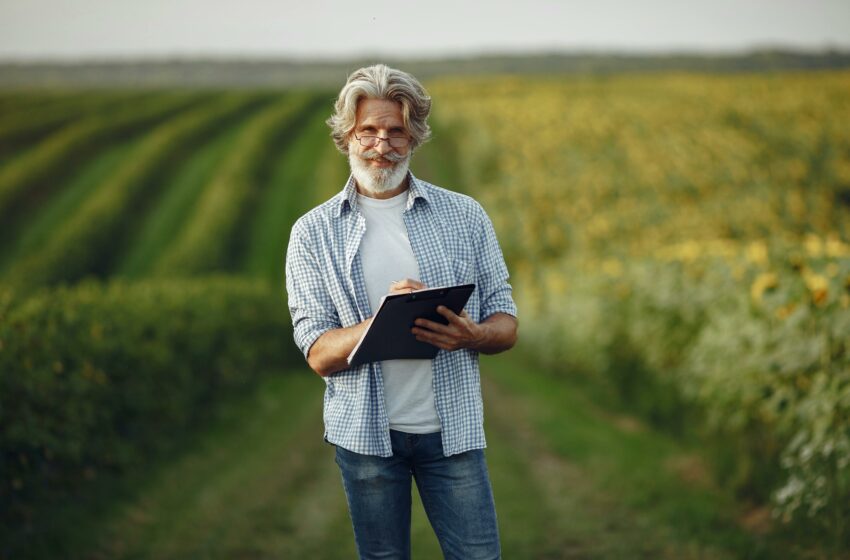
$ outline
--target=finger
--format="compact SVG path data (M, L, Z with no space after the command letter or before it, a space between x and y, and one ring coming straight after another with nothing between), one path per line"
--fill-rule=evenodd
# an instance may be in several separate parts
M445 330L437 331L426 330L420 327L416 327L412 328L412 332L417 339L439 346L445 349L455 349L458 343L463 337L463 333L452 327L447 327L440 325Z
M422 284L420 283L413 283L416 282L408 279L404 279L390 284L389 291L390 294L409 293L417 289L417 286Z
M436 333L426 331L422 331L416 335L417 340L429 343L444 349L451 349L455 342L453 338L441 335Z
M438 312L449 320L450 324L461 326L464 324L462 319L450 309L442 305L437 307Z
M414 321L414 324L418 327L424 330L428 330L433 332L448 333L452 331L453 327L452 327L428 320L427 319L419 318Z
M398 289L406 288L421 289L425 287L425 284L415 279L406 278L395 282L390 285Z

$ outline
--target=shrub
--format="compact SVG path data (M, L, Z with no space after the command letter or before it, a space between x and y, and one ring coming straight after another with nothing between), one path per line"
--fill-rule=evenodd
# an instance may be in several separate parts
M280 366L294 357L289 320L282 297L263 282L224 277L213 277L188 280L114 281L104 285L88 280L75 287L42 292L14 305L12 291L5 289L0 300L0 449L2 453L0 496L2 524L12 527L25 521L32 512L30 505L41 496L73 486L105 469L118 471L158 449L205 414L212 399L251 385L263 371Z

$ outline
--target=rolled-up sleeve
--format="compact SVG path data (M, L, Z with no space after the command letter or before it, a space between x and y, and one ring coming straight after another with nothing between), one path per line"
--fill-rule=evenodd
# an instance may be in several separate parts
M481 312L480 317L481 321L494 314L500 312L517 317L517 308L512 297L512 287L508 282L509 274L492 222L486 212L480 204L476 202L478 231L476 244L478 285L480 290Z
M341 327L339 317L323 278L324 274L310 246L310 238L302 222L298 221L292 228L286 254L285 273L285 283L288 296L288 305L293 325L293 334L295 342L306 359L312 345L321 335L330 330Z

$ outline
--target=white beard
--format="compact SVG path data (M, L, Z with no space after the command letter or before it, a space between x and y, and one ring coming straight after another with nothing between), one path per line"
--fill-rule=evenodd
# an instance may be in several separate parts
M369 192L378 194L390 191L398 187L405 178L408 171L411 153L409 153L390 167L382 168L371 167L368 160L358 156L349 151L349 162L352 174L360 187Z

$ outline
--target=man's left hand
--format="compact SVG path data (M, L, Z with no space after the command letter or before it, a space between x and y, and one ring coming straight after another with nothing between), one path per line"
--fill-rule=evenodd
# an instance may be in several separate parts
M416 319L412 332L416 335L417 340L429 343L443 350L452 351L463 348L477 349L485 335L485 328L472 320L463 309L459 315L444 306L438 306L436 311L448 319L448 324L444 325L422 318Z

